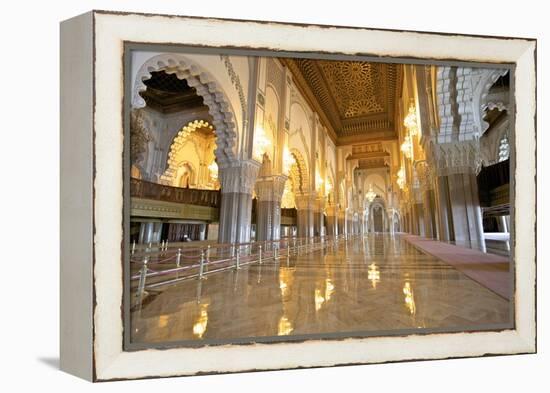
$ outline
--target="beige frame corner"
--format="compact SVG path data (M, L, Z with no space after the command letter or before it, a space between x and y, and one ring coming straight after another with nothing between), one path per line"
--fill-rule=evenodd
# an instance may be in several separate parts
M536 45L535 40L479 37L337 27L309 26L182 17L94 12L94 87L95 91L94 128L95 133L94 148L95 175L94 182L94 290L95 294L93 352L94 380L103 380L278 369L331 366L335 365L504 354L529 353L536 351L536 319L535 308L536 274L535 234L536 216L536 160L535 99L536 77L535 63ZM402 58L423 58L491 63L515 63L517 113L515 119L515 129L521 131L521 138L515 138L516 159L515 188L523 191L515 194L515 206L522 214L515 214L516 234L515 244L516 278L515 305L516 329L497 332L481 332L415 335L404 337L380 337L327 341L313 340L302 343L256 344L123 352L123 319L121 313L123 293L122 261L123 163L123 42L167 43L201 46L223 46L305 52L331 52L343 54L363 54Z

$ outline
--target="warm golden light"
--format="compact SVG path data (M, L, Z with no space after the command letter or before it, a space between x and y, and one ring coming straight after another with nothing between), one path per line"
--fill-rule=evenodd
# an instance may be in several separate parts
M397 183L400 189L403 190L405 186L406 181L405 176L405 171L403 167L401 167L397 173Z
M327 278L325 281L325 295L324 297L326 302L327 302L331 299L333 292L334 294L335 287L331 280L332 279Z
M373 202L377 195L373 190L372 185L373 184L369 184L369 188L365 196L368 202L371 203Z
M315 180L316 178L315 184L317 191L320 191L322 186L324 182L323 179L318 171L316 171Z
M271 143L264 130L262 126L258 126L255 130L254 141L253 155L256 160L261 161L263 160L263 156L267 149L271 144Z
M218 166L215 160L208 166L208 168L210 176L213 181L217 181L218 179Z
M315 310L318 311L320 310L322 306L325 301L325 299L322 295L322 293L320 289L315 289L314 297L315 303Z
M415 315L416 311L416 309L413 291L409 282L406 282L403 289L403 293L405 294L405 304L409 310L409 311L411 315Z
M409 111L404 120L404 126L408 129L409 133L413 136L417 135L418 131L418 126L417 122L416 109L413 103L411 103L409 107Z
M198 338L202 338L204 334L206 331L208 320L208 313L207 311L209 304L207 303L200 305L200 312L199 316L197 320L193 326L193 334Z
M373 263L369 265L368 274L368 279L371 280L372 286L375 290L378 282L380 282L380 272L378 268L375 263Z
M401 145L401 150L405 156L406 158L410 159L412 156L412 147L413 149L411 138L408 134L407 137L406 135L403 142Z
M325 195L328 196L331 192L333 188L332 184L329 179L325 184Z
M287 146L285 146L283 152L283 170L284 174L288 175L292 166L296 162L294 157L291 153Z
M283 316L282 316L279 321L278 326L278 334L279 336L284 335L288 335L293 331L293 327L292 324L287 317Z

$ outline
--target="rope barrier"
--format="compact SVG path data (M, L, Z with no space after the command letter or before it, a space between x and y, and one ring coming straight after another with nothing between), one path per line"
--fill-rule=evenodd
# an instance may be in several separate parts
M139 280L136 295L141 296L145 293L145 289L168 285L184 280L193 278L204 279L206 275L234 269L238 270L243 266L255 263L262 264L268 260L279 261L281 245L285 245L287 262L292 254L297 256L331 247L337 247L338 242L348 240L345 235L334 237L333 242L327 241L327 237L312 238L308 239L296 238L270 242L234 244L226 245L187 248L187 249L178 248L171 256L158 260L150 260L156 255L165 256L168 249L168 241L163 241L159 246L160 251L152 251L152 244L149 243L142 260L131 259L130 262L143 265L138 273L131 276L131 280ZM175 260L175 267L162 270L152 270L148 266L167 262ZM166 276L164 275L177 274L177 278L146 284L148 278ZM179 278L179 273L192 270L197 269L196 273ZM181 266L183 260L193 260L197 262L189 265ZM135 245L132 245L132 256L138 256L135 250ZM185 255L190 251L197 251L201 254ZM253 247L256 247L257 252L253 253ZM228 257L223 257L223 254L228 254Z

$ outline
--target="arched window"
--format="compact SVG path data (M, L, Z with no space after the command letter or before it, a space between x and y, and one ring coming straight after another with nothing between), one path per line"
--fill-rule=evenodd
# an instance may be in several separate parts
M500 141L499 145L498 158L498 162L506 161L509 157L509 143L508 138L505 134Z

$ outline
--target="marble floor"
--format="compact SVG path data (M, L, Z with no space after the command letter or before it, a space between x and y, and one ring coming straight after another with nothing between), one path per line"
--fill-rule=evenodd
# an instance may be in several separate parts
M219 341L253 337L294 336L359 332L363 335L375 335L412 329L421 331L498 329L510 324L511 319L510 302L467 276L448 264L418 250L398 235L394 236L380 234L355 239L342 243L335 249L322 250L258 265L251 265L241 269L212 274L203 280L191 280L150 291L142 303L135 305L131 312L131 343L154 344L193 340L205 343L209 340Z

